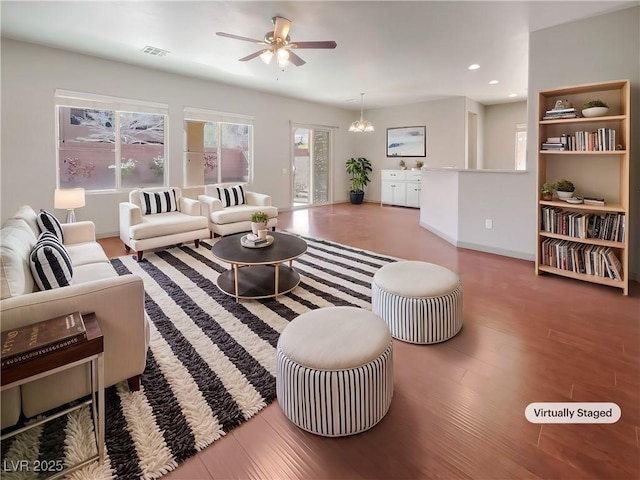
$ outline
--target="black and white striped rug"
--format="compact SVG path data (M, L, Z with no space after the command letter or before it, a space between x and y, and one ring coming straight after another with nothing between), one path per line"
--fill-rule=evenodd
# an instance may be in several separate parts
M106 444L107 460L103 466L92 464L75 473L72 478L94 479L99 478L158 478L253 416L275 399L276 344L281 331L296 316L312 309L328 306L346 305L370 309L372 275L382 266L397 259L326 241L303 237L308 243L308 251L294 262L294 267L301 275L301 283L296 289L276 299L244 300L239 303L219 290L216 285L217 276L229 267L213 258L210 252L211 242L202 242L199 249L189 245L146 254L144 260L138 264L129 256L111 260L119 274L133 273L143 277L146 293L146 310L152 321L150 349L140 391L131 393L125 383L106 389ZM2 458L64 458L65 462L88 456L95 447L91 443L92 427L89 411L85 408L69 416L32 429L24 441L2 442ZM46 452L38 452L38 444L49 445Z

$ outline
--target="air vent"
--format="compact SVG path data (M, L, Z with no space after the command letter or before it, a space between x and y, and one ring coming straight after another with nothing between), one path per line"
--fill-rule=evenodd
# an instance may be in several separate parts
M163 57L170 53L169 51L161 49L156 47L151 46L147 46L142 49L143 54L144 53L149 54L154 56Z

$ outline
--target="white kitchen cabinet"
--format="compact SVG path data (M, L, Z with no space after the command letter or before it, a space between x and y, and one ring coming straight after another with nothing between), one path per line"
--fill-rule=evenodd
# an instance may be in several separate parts
M421 171L405 170L381 170L381 204L404 206L419 208L420 204Z

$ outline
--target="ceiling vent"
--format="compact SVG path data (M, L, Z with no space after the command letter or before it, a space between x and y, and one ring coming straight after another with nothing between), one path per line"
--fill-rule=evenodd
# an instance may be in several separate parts
M144 53L149 54L154 56L163 57L170 53L169 51L161 49L156 47L151 46L147 46L142 49L143 54Z

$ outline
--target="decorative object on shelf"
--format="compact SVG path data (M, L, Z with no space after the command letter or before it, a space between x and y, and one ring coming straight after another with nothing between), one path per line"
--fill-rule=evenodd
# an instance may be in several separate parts
M541 189L542 199L546 201L551 201L553 197L553 194L556 188L556 184L547 182L542 185Z
M582 107L582 115L587 118L604 116L608 111L609 108L607 103L597 99L584 103Z
M572 182L568 180L563 179L556 183L556 191L559 198L563 200L573 197L573 192L576 190Z
M408 169L407 168L406 163L404 160L401 160L399 164L401 169L404 170Z
M262 239L256 235L250 233L241 237L240 242L243 247L252 248L263 248L272 245L274 241L274 236L266 235L265 239Z
M349 128L349 132L365 133L374 131L374 128L371 122L363 120L363 99L364 93L361 93L361 114L359 120L353 122Z
M76 219L74 209L85 206L85 192L84 188L76 188L72 189L56 189L54 197L54 208L59 209L66 209L67 211L66 223L75 223Z
M569 197L571 198L567 198L566 201L567 203L576 204L582 204L583 202L583 200L581 198L577 197Z
M371 181L367 174L372 171L372 169L370 161L363 157L352 157L346 161L346 172L351 175L350 183L350 200L352 204L362 204L364 196L364 187Z
M387 128L387 157L426 157L426 126L411 126L407 127Z
M419 160L417 161L416 162L416 167L413 169L417 170L421 170L424 165L424 162Z
M559 99L555 103L553 110L560 110L565 108L565 106L563 101Z
M268 215L265 212L259 211L252 213L250 219L251 223L252 233L257 236L260 229L261 230L266 230L266 226L269 219Z

